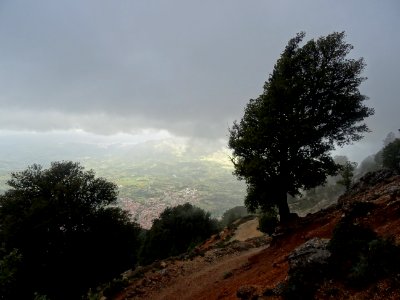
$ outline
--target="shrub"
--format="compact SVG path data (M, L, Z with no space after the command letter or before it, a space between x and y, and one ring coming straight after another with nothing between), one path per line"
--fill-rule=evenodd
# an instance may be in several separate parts
M368 251L361 254L358 261L351 270L349 277L348 275L351 284L357 286L363 286L383 277L400 272L400 248L393 243L390 239L375 239L368 243Z
M370 212L373 210L376 205L374 203L370 202L361 202L357 201L350 204L349 210L346 214L346 219L353 220L356 218L365 216Z
M334 231L333 236L329 244L329 248L331 252L331 268L337 276L344 276L351 285L356 286L364 286L380 278L400 272L400 248L394 244L393 240L379 238L372 230L353 223L348 219L338 224Z
M278 215L276 210L272 208L271 209L263 213L259 216L259 230L270 235L274 233L275 229L278 224Z
M289 271L289 278L286 284L283 289L283 295L284 299L302 300L303 299L305 300L312 299L316 291L327 274L327 266L316 263L311 263L303 266L299 267L294 270Z
M334 230L333 235L328 247L332 254L332 259L338 263L345 260L354 260L358 258L361 253L367 253L369 242L377 238L375 232L358 224L354 223L355 219L366 215L375 207L375 203L365 202L355 202L350 204L349 209L345 216L336 226Z
M354 264L359 258L360 254L368 251L368 245L372 240L376 239L376 235L371 229L365 228L360 225L354 224L352 222L342 221L335 227L332 238L327 248L331 251L332 256L331 257L334 263L342 264L344 262L350 261Z
M158 219L154 220L152 227L147 233L140 257L142 263L149 263L155 260L177 255L186 252L218 231L218 222L210 217L210 214L199 208L188 203L172 208L168 208L162 213Z
M331 240L327 246L331 254L328 264L307 263L289 271L289 280L284 284L283 295L285 299L313 299L316 291L324 280L336 278L353 287L363 287L381 278L392 276L400 273L400 248L394 244L393 240L379 238L373 230L354 223L352 218L346 217L336 226ZM366 213L366 205L359 203L353 214L357 215Z

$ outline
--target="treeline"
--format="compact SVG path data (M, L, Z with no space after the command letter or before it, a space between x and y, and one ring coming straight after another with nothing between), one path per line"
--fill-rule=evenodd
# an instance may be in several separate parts
M86 171L78 163L68 162L55 162L47 169L34 165L21 172L12 173L8 184L11 188L0 196L0 299L81 299L90 289L119 277L122 272L138 265L150 263L156 260L186 252L218 231L220 224L206 212L189 204L166 209L154 223L150 230L146 231L133 221L127 212L116 206L117 196L117 186L102 178L96 178L93 171Z
M400 171L400 140L394 132L389 132L383 142L383 146L378 152L367 157L361 162L359 166L356 170L356 178L362 177L364 175L369 172L378 170L382 168L386 168L391 169L396 171Z

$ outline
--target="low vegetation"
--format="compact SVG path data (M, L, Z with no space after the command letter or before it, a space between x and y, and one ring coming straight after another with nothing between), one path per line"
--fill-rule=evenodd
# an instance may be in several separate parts
M275 229L278 224L279 223L277 210L273 208L270 209L260 214L259 219L259 230L270 235L274 233Z
M173 208L168 208L162 213L158 219L154 220L153 225L146 235L145 241L141 253L141 263L149 263L155 260L178 255L190 250L219 230L217 221L211 218L210 214L199 208L187 203Z
M385 238L378 237L373 230L358 223L357 219L366 215L375 207L370 203L354 202L346 216L336 225L333 235L328 245L328 249L331 254L327 264L314 263L306 264L300 267L289 271L289 279L285 285L283 294L285 299L313 299L316 291L322 286L323 282L332 281L339 282L348 288L359 289L365 288L369 285L383 278L397 277L395 275L400 273L400 247L394 243L394 240Z

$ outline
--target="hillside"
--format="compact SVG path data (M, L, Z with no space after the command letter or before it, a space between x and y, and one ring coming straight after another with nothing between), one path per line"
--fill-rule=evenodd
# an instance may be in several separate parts
M352 203L359 202L372 203L370 211L366 214L356 218L356 223L372 228L381 237L392 237L395 243L400 244L400 177L381 172L364 179L348 194L341 197L338 204L294 221L286 227L278 229L273 237L254 237L244 241L232 241L233 232L224 232L199 247L196 255L169 259L138 270L125 273L126 278L130 279L130 285L114 299L238 299L238 295L245 299L281 299L279 288L288 276L290 255L295 249L314 238L331 239L336 224L351 213ZM384 278L362 289L349 288L340 280L324 282L315 295L317 299L328 299L334 294L334 299L400 299L399 278Z

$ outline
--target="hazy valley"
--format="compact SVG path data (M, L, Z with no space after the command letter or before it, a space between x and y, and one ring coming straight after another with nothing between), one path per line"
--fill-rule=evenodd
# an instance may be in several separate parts
M221 147L201 147L201 145L189 145L181 141L169 139L141 142L134 144L125 144L119 143L105 144L56 140L43 139L38 143L35 139L28 140L22 138L3 139L0 154L2 159L0 161L1 189L3 193L7 188L6 182L11 172L25 169L29 165L37 163L47 167L51 161L71 160L80 162L86 169L93 169L97 175L105 178L117 184L119 192L119 204L125 209L129 210L134 218L145 228L150 228L152 220L158 216L167 206L174 206L189 202L208 211L215 217L221 216L224 211L232 207L243 204L245 193L245 185L232 175L233 168L228 156L229 152Z

